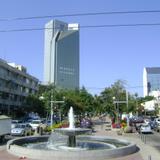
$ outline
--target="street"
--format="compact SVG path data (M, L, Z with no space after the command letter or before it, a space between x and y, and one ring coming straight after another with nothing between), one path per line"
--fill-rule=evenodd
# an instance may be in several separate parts
M155 148L160 152L160 133L158 132L153 132L153 134L145 134L146 138L146 144L153 146Z

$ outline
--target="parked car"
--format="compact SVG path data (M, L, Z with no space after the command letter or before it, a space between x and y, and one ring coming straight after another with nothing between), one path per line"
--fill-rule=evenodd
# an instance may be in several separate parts
M151 127L151 129L155 130L156 126L157 128L157 123L154 121L150 121L149 124Z
M39 119L35 120L33 120L29 123L32 128L33 131L37 130L37 129L42 123L43 122Z
M15 126L16 127L11 130L11 135L20 136L24 136L31 135L32 131L32 127L28 124L22 123L23 124L18 124Z
M11 123L11 129L15 128L16 125L23 122L21 121L23 120L12 120Z
M135 116L135 117L130 118L129 122L130 126L131 126L135 127L138 132L140 126L144 123L144 121L143 117L139 117Z
M140 127L140 133L152 133L151 126L148 124L142 124Z
M154 130L158 132L160 132L160 124L156 123Z
M91 120L87 118L83 118L80 123L80 127L83 128L88 128L92 129L93 125Z

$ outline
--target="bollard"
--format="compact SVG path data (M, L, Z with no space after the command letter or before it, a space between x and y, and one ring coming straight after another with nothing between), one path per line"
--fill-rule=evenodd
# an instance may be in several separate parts
M144 134L142 140L144 143Z
M144 142L146 145L146 135L144 135Z
M151 155L148 155L148 160L152 160Z
M139 134L141 141L142 139L142 135L140 131Z
M141 132L141 139L143 143L143 134Z

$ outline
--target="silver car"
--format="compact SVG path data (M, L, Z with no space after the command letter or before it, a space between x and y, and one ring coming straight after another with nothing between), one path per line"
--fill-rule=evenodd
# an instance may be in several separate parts
M18 124L21 124L22 122L22 120L12 120L11 125L11 129L16 128L14 127Z
M152 133L151 126L148 124L142 124L140 127L140 132L143 133Z
M11 135L20 136L24 136L31 135L32 131L32 127L28 124L22 123L23 124L18 124L15 126L16 127L11 130Z

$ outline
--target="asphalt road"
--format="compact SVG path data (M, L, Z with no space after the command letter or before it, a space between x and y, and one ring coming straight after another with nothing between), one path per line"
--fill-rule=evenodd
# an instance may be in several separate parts
M147 144L154 147L155 148L160 152L160 133L158 132L153 132L153 134L145 134L146 138L146 144Z

